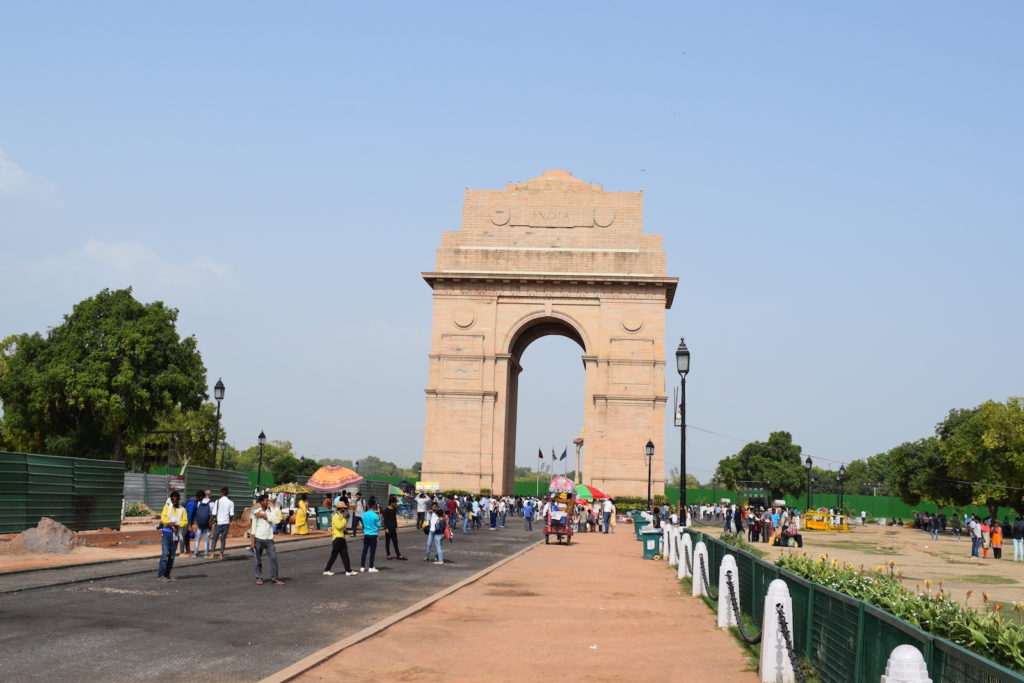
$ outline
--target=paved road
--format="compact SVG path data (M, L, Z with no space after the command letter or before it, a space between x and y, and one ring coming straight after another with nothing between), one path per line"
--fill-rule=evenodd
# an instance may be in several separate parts
M175 583L157 582L155 560L149 573L103 578L0 595L0 644L4 680L95 680L128 681L148 679L177 680L214 677L223 680L257 680L475 573L543 537L539 532L523 532L520 520L510 521L510 528L495 531L481 530L465 538L459 532L453 544L445 543L445 566L421 562L425 536L414 529L401 530L399 538L409 562L385 561L382 543L377 553L379 573L326 577L321 574L329 552L328 540L280 545L279 560L284 586L254 584L253 563L248 557L189 566L191 560L179 558L174 568ZM353 564L358 565L361 541L348 542ZM117 573L117 567L107 567L108 573Z

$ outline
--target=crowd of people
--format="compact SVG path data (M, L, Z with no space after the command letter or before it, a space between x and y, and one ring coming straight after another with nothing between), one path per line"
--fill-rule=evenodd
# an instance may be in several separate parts
M378 572L376 565L379 535L384 534L386 560L408 561L400 550L398 533L401 510L415 510L416 526L425 536L423 561L444 565L444 540L453 543L457 532L468 535L484 529L491 531L508 528L509 518L521 518L524 530L533 531L535 521L571 525L576 532L610 532L614 530L617 511L613 500L590 501L577 499L570 504L560 503L553 497L470 495L449 495L420 492L415 497L390 495L383 508L373 494L364 499L361 493L350 494L346 491L321 499L319 507L333 510L329 527L331 535L330 553L323 570L324 576L335 576L333 569L339 557L346 576ZM179 491L172 491L161 513L162 549L157 577L162 581L173 581L171 574L176 554L186 554L223 559L231 520L235 515L235 506L226 487L215 501L210 499L210 491L198 491L183 505ZM256 491L249 516L248 545L254 561L256 584L264 584L264 558L266 560L270 584L280 584L275 534L307 535L317 510L309 504L309 494L290 495ZM358 571L353 568L346 539L356 537L361 530L362 538Z
M753 543L768 543L772 545L803 547L803 539L801 531L803 522L798 509L779 506L774 507L728 504L703 504L696 507L696 515L701 523L710 524L721 523L725 532L737 534L746 534L747 541Z

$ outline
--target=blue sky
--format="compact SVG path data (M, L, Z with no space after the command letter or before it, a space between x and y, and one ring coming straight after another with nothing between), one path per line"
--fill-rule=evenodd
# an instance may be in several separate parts
M687 402L691 425L750 440L784 428L824 465L864 457L928 434L948 409L1022 393L1022 247L1024 7L1014 2L714 3L196 3L0 3L0 336L55 326L74 303L106 287L133 286L138 298L180 308L179 331L197 336L212 383L221 376L228 388L223 410L230 441L244 449L263 428L270 438L291 440L303 456L358 458L371 453L409 465L421 456L431 297L419 274L431 269L441 231L458 226L463 188L498 188L561 167L608 190L645 190L645 231L664 235L669 273L681 278L675 306L667 314L667 355L684 334L693 354ZM537 446L561 448L578 433L583 407L578 346L549 336L528 349L520 388L519 463L533 465ZM742 442L691 430L689 469L702 480ZM653 439L675 465L679 434L669 426Z

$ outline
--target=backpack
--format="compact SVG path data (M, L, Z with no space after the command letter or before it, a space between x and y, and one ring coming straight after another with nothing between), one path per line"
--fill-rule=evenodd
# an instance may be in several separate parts
M209 502L205 503L198 503L195 510L195 522L200 529L203 529L209 527L211 516L211 510Z
M442 516L438 518L438 523L434 531L435 535L444 533L446 526L446 518Z

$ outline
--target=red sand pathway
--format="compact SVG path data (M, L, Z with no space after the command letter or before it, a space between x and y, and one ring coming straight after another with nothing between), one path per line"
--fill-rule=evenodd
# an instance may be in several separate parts
M716 683L757 681L756 672L747 671L747 658L731 636L715 628L715 616L702 602L680 593L675 574L661 561L645 561L629 527L620 526L616 534L578 534L571 546L540 545L482 578L380 633L345 650L303 675L301 681L335 681L349 679L407 681L522 681L552 679L566 681L712 681ZM455 543L445 555L458 562L459 544ZM444 569L424 564L423 572ZM388 590L383 580L379 590Z

